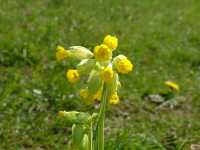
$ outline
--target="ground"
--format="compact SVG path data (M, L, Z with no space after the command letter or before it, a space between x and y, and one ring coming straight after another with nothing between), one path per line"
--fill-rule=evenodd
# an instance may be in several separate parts
M72 65L67 62L60 63L55 60L55 50L57 45L68 47L72 45L81 45L93 49L95 45L100 43L105 35L110 34L116 35L119 39L119 46L114 55L122 53L128 56L130 60L134 62L134 71L128 75L121 76L122 86L120 93L121 104L110 107L107 114L106 127L106 150L153 150L157 149L162 150L189 150L191 144L199 144L200 138L200 83L200 12L200 1L196 0L144 0L140 1L128 0L89 0L85 1L61 0L14 0L10 1L0 0L0 113L0 150L62 150L67 149L70 139L71 132L69 127L62 126L56 122L56 118L58 110L72 110L93 111L93 109L84 106L77 93L77 88L69 84L65 77L65 71ZM180 91L172 98L176 103L175 107L165 107L158 110L158 104L154 104L146 99L151 95L161 95L169 90L163 83L167 80L172 80L180 86Z

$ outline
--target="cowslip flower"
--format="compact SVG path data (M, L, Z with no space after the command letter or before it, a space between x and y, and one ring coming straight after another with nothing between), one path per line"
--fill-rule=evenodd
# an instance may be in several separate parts
M133 65L130 60L128 60L126 56L122 55L118 55L118 56L114 58L113 63L114 66L119 73L125 74L130 72L131 70L132 72L133 66Z
M57 49L56 56L57 61L58 60L62 60L66 58L70 55L68 50L65 50L65 48L61 46L57 46L57 47L56 51Z
M101 101L102 91L100 90L98 91L97 92L93 97L93 100Z
M87 104L91 104L95 102L96 101L100 101L101 100L102 90L98 90L93 96L91 93L89 93L88 89L81 89L79 93L80 97L82 97L85 103Z
M175 91L179 91L180 89L179 85L174 82L170 81L167 81L166 80L165 85L171 89L171 90Z
M85 104L90 105L93 103L93 100L90 96L90 94L87 88L86 89L82 89L79 91L79 95L82 99Z
M66 72L66 76L68 80L70 83L74 83L78 80L79 80L80 77L78 71L75 69L70 69Z
M99 61L106 61L111 59L112 57L112 50L106 45L102 44L97 46L94 48L94 55L96 60Z
M114 94L112 94L109 100L109 103L114 105L118 104L120 100L119 99L118 94L117 96L117 92L114 92Z
M114 73L112 69L112 67L108 66L106 67L102 70L102 71L101 75L102 79L106 82L110 81L113 77Z
M95 115L91 115L87 113L73 111L69 112L63 111L59 112L59 115L68 123L73 124L72 131L72 144L75 145L74 149L96 149L100 150L104 149L104 123L107 104L119 104L120 100L117 92L121 86L119 79L118 73L122 73L125 74L133 70L133 65L130 60L128 60L126 56L120 55L112 59L112 54L118 46L118 40L115 36L107 35L103 40L102 44L98 45L94 48L93 53L88 49L84 47L80 46L75 46L69 47L66 51L63 47L59 46L57 50L56 56L59 61L65 58L74 58L80 61L76 67L76 69L70 69L66 72L66 76L70 83L74 83L78 81L80 77L84 76L88 77L85 88L79 91L79 93L85 103L91 105L96 101L100 101L99 115L96 115L96 119L92 120ZM93 132L95 132L95 136L93 138Z
M117 37L109 35L108 35L104 38L103 43L103 44L107 45L110 49L114 50L115 49L118 47L118 41Z
M86 89L81 89L79 93L80 96L85 99L88 97L88 90Z

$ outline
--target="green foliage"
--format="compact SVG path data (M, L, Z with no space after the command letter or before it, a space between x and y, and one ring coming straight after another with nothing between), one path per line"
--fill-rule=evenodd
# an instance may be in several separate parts
M109 108L114 110L113 115L109 115L105 125L112 128L106 128L107 139L106 149L110 150L115 149L132 149L138 145L144 145L144 148L149 148L152 142L147 142L152 136L158 141L162 141L166 131L172 127L177 130L177 135L178 147L184 143L183 149L188 150L191 143L198 143L200 139L199 135L200 131L199 114L200 109L199 92L200 88L199 83L200 49L199 51L200 39L200 29L199 18L200 2L196 0L167 0L163 1L159 0L147 0L139 1L129 0L125 1L119 0L110 0L106 1L100 0L81 0L77 1L69 0L12 0L8 1L4 0L0 0L0 113L0 149L12 150L31 149L61 150L67 149L71 132L69 128L63 126L59 126L54 122L59 110L88 109L81 104L75 88L71 88L64 76L66 71L63 68L69 69L69 65L65 62L58 65L55 61L55 47L60 44L67 47L70 45L82 45L91 49L108 33L115 34L119 38L120 44L118 53L126 54L135 63L135 72L126 76L122 76L122 90L120 94L121 104L115 108ZM180 92L174 99L184 97L185 101L181 104L179 108L161 110L157 112L145 108L146 102L142 97L146 91L150 91L150 94L156 94L165 92L165 87L162 83L167 80L172 80L176 82L180 85ZM115 135L127 128L129 132L122 131L120 136ZM145 138L140 137L145 134ZM133 132L136 136L132 137Z

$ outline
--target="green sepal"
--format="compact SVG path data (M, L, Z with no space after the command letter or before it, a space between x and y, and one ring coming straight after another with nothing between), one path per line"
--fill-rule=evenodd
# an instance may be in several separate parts
M64 114L63 112L62 117L60 114L60 118L61 116L63 121L64 120L65 123L70 124L89 124L91 122L92 118L92 116L88 113L74 111L66 112L64 110Z
M93 53L88 49L82 46L72 46L69 48L70 56L70 57L81 60L84 59L88 59L93 57Z
M72 127L72 149L75 150L80 150L82 147L82 141L84 136L85 130L84 126L82 125L78 125L74 124Z
M90 95L94 95L102 88L103 82L103 81L100 76L100 71L94 70L92 70L89 77L88 82L88 91Z
M94 59L84 59L77 65L77 69L80 74L87 74L94 68L96 63Z
M111 81L107 82L108 86L108 90L110 94L108 95L110 95L115 92L117 91L118 87L119 77L117 73L115 72L114 71L113 78Z
M82 141L82 148L81 146L82 149L80 150L90 150L90 145L89 138L87 134L84 134Z

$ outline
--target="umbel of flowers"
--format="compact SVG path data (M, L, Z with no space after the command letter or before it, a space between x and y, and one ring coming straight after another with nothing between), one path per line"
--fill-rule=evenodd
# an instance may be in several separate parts
M57 60L61 60L65 59L70 60L69 58L77 59L80 60L79 64L75 68L67 69L66 76L70 84L75 84L80 81L80 77L88 77L87 83L84 86L84 88L80 89L79 93L83 100L87 104L92 104L96 101L100 102L99 114L95 113L91 114L83 112L71 111L70 112L62 111L59 112L59 116L72 125L72 149L77 150L104 150L104 121L106 109L107 105L112 104L117 104L120 102L118 94L118 91L121 86L119 79L119 74L126 74L133 70L133 65L127 57L123 55L119 55L113 58L113 53L118 46L118 40L115 36L107 35L101 44L94 47L93 51L81 46L73 46L66 49L58 45L56 55Z

